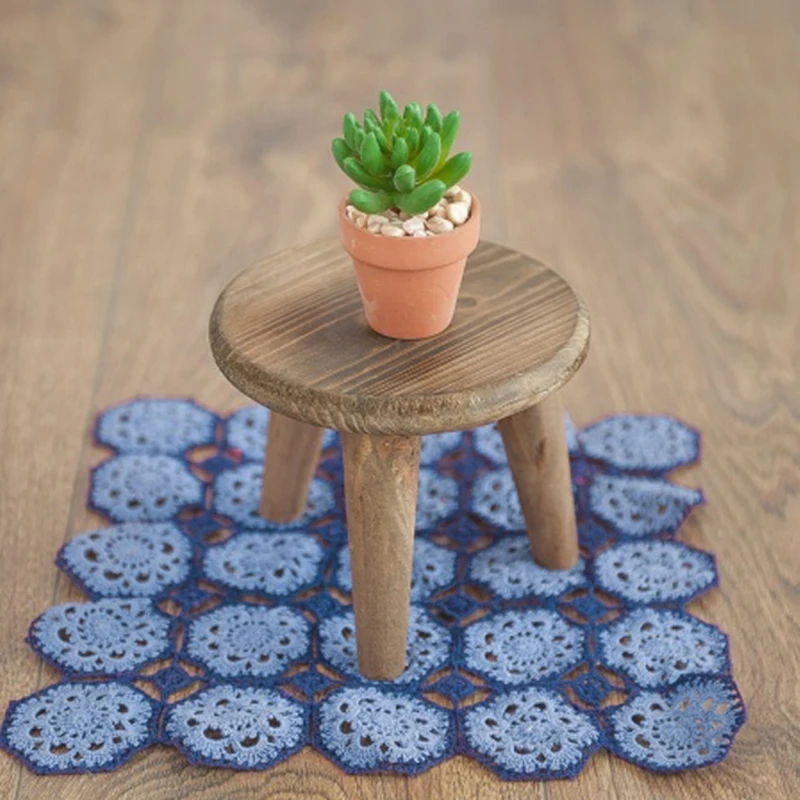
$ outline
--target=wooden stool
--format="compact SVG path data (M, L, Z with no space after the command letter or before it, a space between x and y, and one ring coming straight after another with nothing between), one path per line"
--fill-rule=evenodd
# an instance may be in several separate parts
M404 671L421 434L472 428L498 420L520 500L534 558L541 565L556 569L572 567L579 553L560 390L581 365L589 344L589 317L586 307L562 278L537 261L499 245L482 241L469 260L453 326L436 338L409 342L390 340L371 331L366 325L350 259L337 241L331 240L280 253L245 270L224 289L213 311L210 328L212 352L220 369L239 390L271 410L261 511L269 519L284 523L301 515L320 450L323 426L342 431L348 536L352 562L353 595L360 671L370 679L392 679Z

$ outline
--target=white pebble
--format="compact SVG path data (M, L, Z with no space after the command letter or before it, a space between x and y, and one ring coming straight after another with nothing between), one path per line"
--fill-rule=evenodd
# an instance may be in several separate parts
M454 200L457 202L463 203L467 206L468 210L471 208L472 202L472 198L469 192L462 189L459 194L455 196Z
M429 235L433 235L428 231L424 230L417 230L412 234L412 238L423 238Z
M438 216L434 216L427 220L425 224L428 230L434 233L445 233L453 230L455 225L449 220Z
M375 226L380 226L389 223L389 219L383 215L375 214L370 214L367 219L367 224L368 228Z
M469 210L466 204L460 202L450 203L447 209L447 218L455 225L462 225L467 219L469 215Z
M410 215L405 212L399 210L398 215L398 216L401 221L405 221L409 219L410 219Z
M445 217L446 213L446 207L444 203L445 202L441 202L429 210L429 218L434 217Z
M461 190L460 186L456 184L448 189L445 193L445 197L449 198L457 196L462 190Z
M355 224L359 227L365 227L367 218L366 214L353 206L348 206L346 210L346 216Z
M394 237L402 237L405 235L404 230L400 227L396 225L389 224L385 224L380 227L380 233L385 236Z
M412 217L405 220L402 224L404 231L408 234L412 235L417 232L425 230L425 223L423 220L416 217Z

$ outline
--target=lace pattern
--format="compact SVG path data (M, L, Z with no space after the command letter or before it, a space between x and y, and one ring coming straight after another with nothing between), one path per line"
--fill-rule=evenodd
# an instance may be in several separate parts
M188 400L138 398L99 415L96 440L111 453L92 473L89 504L108 519L108 526L80 534L63 547L56 562L90 598L50 608L32 623L29 644L62 674L59 682L9 705L0 735L1 745L39 773L95 772L116 768L142 748L159 743L177 747L190 762L234 769L266 769L310 744L347 772L419 772L462 752L507 779L574 778L598 747L649 770L667 772L713 764L725 757L746 716L732 676L726 636L691 615L685 606L718 582L713 556L676 540L679 526L702 500L702 492L670 482L668 471L698 460L699 436L673 418L621 415L580 430L565 419L581 547L581 561L569 571L548 571L534 563L497 425L423 438L406 673L392 682L368 682L358 674L339 437L328 431L304 516L290 525L271 525L258 512L269 413L252 405L223 417Z
M130 672L168 653L170 620L156 610L148 599L103 599L87 603L70 603L50 608L31 625L29 641L34 649L66 674L111 675Z

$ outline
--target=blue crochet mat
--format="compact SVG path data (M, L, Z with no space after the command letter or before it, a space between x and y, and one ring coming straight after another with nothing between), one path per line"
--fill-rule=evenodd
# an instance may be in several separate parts
M183 399L138 399L102 413L96 427L96 441L114 451L92 474L90 505L112 524L76 537L61 550L57 563L91 599L50 608L32 624L28 641L38 654L61 671L62 681L10 705L1 731L2 746L40 774L112 770L156 742L176 747L193 763L247 770L266 769L310 744L347 772L419 772L461 752L508 779L574 777L599 747L653 771L670 772L712 764L724 758L746 716L731 675L727 639L717 628L693 617L684 606L718 582L713 556L675 540L682 521L703 499L702 492L667 481L669 471L698 460L699 434L669 416L613 416L577 433L567 420L582 559L571 571L546 571L530 560L517 498L496 427L426 437L423 441L407 671L395 682L365 682L357 672L338 436L330 431L304 517L292 526L272 526L257 514L268 412L250 406L225 417Z

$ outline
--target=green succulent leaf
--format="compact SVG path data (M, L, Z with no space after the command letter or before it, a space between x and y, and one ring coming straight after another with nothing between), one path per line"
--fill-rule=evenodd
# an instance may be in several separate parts
M391 154L391 146L388 139L381 128L379 126L375 131L375 135L377 139L380 149L387 154Z
M410 103L405 107L403 116L407 126L415 128L419 130L423 124L423 116L421 106L417 103Z
M428 125L423 130L423 144L417 157L412 164L416 168L418 180L423 181L433 172L437 165L441 154L441 140L439 134L433 131Z
M353 156L354 152L342 138L335 138L332 143L332 151L335 161L341 169L344 169L343 163L345 159Z
M408 103L401 113L390 93L382 91L379 97L380 118L371 108L363 113L363 127L353 113L344 115L342 126L343 136L332 141L332 153L338 165L358 186L351 194L351 202L366 213L377 213L395 205L411 215L421 213L440 201L445 191L463 179L471 167L471 153L462 152L450 157L459 129L460 115L456 110L443 116L435 104L428 105L424 117L422 107L417 103Z
M397 198L397 203L402 211L411 215L419 214L429 209L441 200L446 190L445 184L438 180L431 180L417 186L414 190L407 194L403 194Z
M356 132L360 127L355 115L351 113L347 113L344 117L343 122L343 130L344 138L349 147L356 150L356 141L355 143Z
M403 138L398 136L394 139L390 163L392 168L396 169L401 166L407 163L409 159L409 149L407 141Z
M395 201L394 197L391 193L379 191L371 191L363 188L353 190L349 196L349 202L361 211L368 214L377 214L391 207Z
M370 132L365 138L360 151L360 159L361 163L368 172L375 176L380 176L384 173L385 169L380 147L378 141L374 132Z
M436 132L440 131L442 123L442 116L439 110L435 104L429 104L427 108L427 113L425 119L425 124L431 127Z
M410 157L412 157L416 154L419 144L420 136L418 130L412 127L407 130L405 137L407 141L410 153Z
M380 122L377 116L373 110L368 108L364 111L363 118L364 127L367 131L371 130L370 124L373 124L379 126Z
M367 133L373 133L375 136L381 149L388 153L391 152L387 139L379 123L372 119L366 119L365 126Z
M381 178L371 175L359 162L355 157L348 157L343 160L342 167L343 171L356 183L365 188L389 191L393 190L393 185L389 179Z
M366 133L363 128L359 126L355 132L354 149L355 151L360 152L363 142L366 137Z
M467 174L471 168L472 154L468 152L461 152L451 158L445 163L443 167L437 170L433 177L443 182L448 189L463 179Z
M379 93L379 106L382 119L385 121L396 120L399 116L399 109L396 102L388 91L384 90Z
M401 193L409 193L414 189L416 181L416 172L413 166L408 164L404 164L395 171L393 178L394 187Z
M449 155L458 133L460 121L460 115L458 111L452 111L444 117L441 127L441 138L442 150L440 158L440 166L444 164Z

